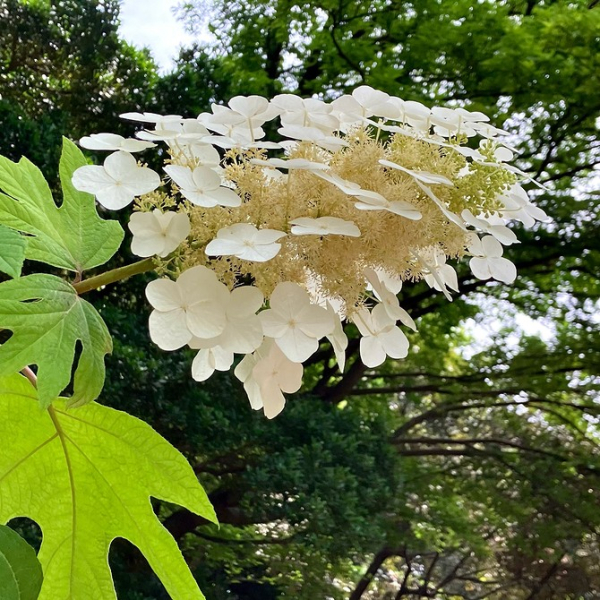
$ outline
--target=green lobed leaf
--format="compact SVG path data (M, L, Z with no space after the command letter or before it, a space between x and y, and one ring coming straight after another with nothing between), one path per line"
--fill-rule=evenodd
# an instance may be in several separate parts
M118 249L124 237L123 230L117 221L107 221L100 218L96 210L94 196L75 190L71 183L72 172L87 163L80 150L69 139L63 138L63 148L60 164L60 175L63 192L63 201L60 207L56 205L49 187L42 174L28 159L22 158L17 164L4 157L0 157L0 189L5 192L0 194L0 223L12 229L31 235L25 254L26 258L43 262L61 268L80 273L85 270L101 265L110 259Z
M30 364L38 365L38 392L41 405L45 407L65 389L71 380L71 373L77 342L81 342L81 352L74 378L73 393L70 404L74 406L90 402L98 397L103 387L105 376L104 356L112 351L112 341L106 325L94 307L79 297L72 286L60 278L45 274L36 274L0 283L0 329L7 329L13 332L11 338L0 347L0 377L17 372Z
M0 271L8 275L13 278L19 277L25 257L25 253L27 241L26 238L17 231L0 225Z
M42 569L34 550L29 544L14 531L8 527L0 524L0 599L5 600L36 600L39 595L43 580Z
M36 521L42 530L43 540L39 556L45 576L39 600L108 600L116 598L107 558L111 541L120 536L138 547L160 579L173 600L200 600L204 598L189 570L174 539L156 517L149 497L178 504L214 523L216 516L192 469L183 456L147 424L125 413L95 403L66 411L64 399L57 399L47 411L39 411L33 385L20 374L0 379L0 436L3 448L0 458L0 523L24 515Z

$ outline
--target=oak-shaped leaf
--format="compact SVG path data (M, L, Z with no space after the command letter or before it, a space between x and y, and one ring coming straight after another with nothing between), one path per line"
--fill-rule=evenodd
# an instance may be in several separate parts
M53 266L80 273L85 270L101 265L110 259L118 249L124 237L123 229L116 220L109 221L101 219L97 212L93 195L75 190L70 180L74 171L87 163L82 153L72 142L64 137L60 166L60 176L63 193L63 201L59 208L55 202L49 187L41 171L25 158L15 163L4 157L0 157L0 189L5 193L0 193L0 224L30 236L25 253L25 258L47 263Z
M216 522L215 514L192 469L183 456L147 424L125 413L94 403L75 409L66 410L64 401L58 398L47 411L40 411L32 384L19 374L0 379L0 438L3 442L0 457L0 522L4 523L17 516L26 516L37 522L44 535L39 557L45 576L39 600L110 600L116 597L107 557L111 541L118 537L127 539L141 551L173 600L199 600L203 597L175 541L155 515L150 497L180 505L210 521Z
M25 252L27 240L20 232L0 225L0 271L14 278L19 277L25 257Z
M0 524L0 599L5 600L36 600L39 595L43 578L41 565L33 548L17 533L8 527Z
M93 306L79 297L72 285L57 277L45 274L35 274L0 283L0 328L12 331L10 339L0 346L0 376L18 372L26 366L34 364L38 367L38 393L41 406L47 407L69 384L78 340L81 344L81 351L74 377L72 396L69 401L74 407L98 398L103 386L105 377L104 356L112 351L112 342L109 331L101 317Z

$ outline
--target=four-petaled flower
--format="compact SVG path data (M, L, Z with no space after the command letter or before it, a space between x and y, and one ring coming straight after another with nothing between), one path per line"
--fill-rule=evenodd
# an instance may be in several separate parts
M353 237L360 237L360 230L353 222L335 217L322 217L316 218L304 217L300 217L289 221L291 228L291 233L295 235L343 235Z
M290 360L272 340L265 340L265 344L254 354L245 357L235 370L235 374L243 383L253 409L258 410L262 408L266 417L272 419L282 411L285 405L285 398L282 392L294 393L300 389L302 383L303 369L301 364Z
M99 151L118 151L120 150L132 153L141 151L150 148L155 147L155 144L153 143L132 138L125 138L121 135L109 133L97 133L81 138L79 143L85 149Z
M241 198L231 189L221 186L221 178L215 171L208 167L204 166L197 167L193 170L187 167L172 165L163 168L180 189L182 195L191 202L196 205L208 208L212 208L218 205L224 206L235 207L240 206L241 202Z
M317 350L321 338L333 332L335 324L327 310L321 307L311 303L308 293L297 284L289 282L283 282L276 287L270 298L270 308L259 314L265 335L274 339L276 343L286 356L293 362L303 362Z
M133 254L143 257L154 256L165 257L176 249L179 245L190 234L190 222L187 214L168 211L164 213L157 208L150 212L135 212L130 216L129 228L133 235L131 247Z
M118 210L128 205L133 201L134 197L154 191L161 183L159 175L149 168L139 166L134 158L130 153L120 150L108 156L105 160L103 166L89 165L81 167L74 172L72 179L73 186L80 191L88 192L95 195L98 202L107 209Z
M225 285L219 282L214 272L202 266L197 266L183 272L176 281L165 278L150 282L146 289L146 296L155 310L150 315L149 326L151 339L163 350L174 350L182 347L190 342L194 336L200 338L211 338L220 335L224 330L227 324L226 309L230 294Z
M215 239L209 242L205 250L206 254L210 256L235 256L241 259L258 262L265 262L275 257L281 248L281 244L276 242L287 234L283 232L269 229L260 230L251 224L239 223L219 230Z
M409 343L405 335L396 325L396 321L391 318L382 304L378 304L370 312L364 308L357 311L351 317L362 335L360 342L360 354L362 362L369 368L377 367L384 362L387 356L398 359L406 357L408 353Z
M470 260L469 265L476 278L483 280L493 278L508 284L512 283L516 278L517 273L515 265L507 259L502 257L503 251L502 245L494 237L487 235L481 239L477 236L473 234L468 250L475 256Z

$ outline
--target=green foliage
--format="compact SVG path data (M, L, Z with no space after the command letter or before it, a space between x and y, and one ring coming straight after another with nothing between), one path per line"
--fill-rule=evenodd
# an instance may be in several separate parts
M0 479L3 491L0 501L0 521L5 522L16 516L25 515L39 523L44 536L39 558L45 573L40 599L72 598L76 600L94 598L116 598L106 558L111 541L118 536L128 539L140 549L174 600L203 599L171 535L160 524L152 508L150 496L181 505L211 521L215 521L215 515L193 472L183 457L146 424L126 414L95 404L67 412L64 401L58 399L48 411L39 411L34 387L22 376L14 375L0 380L0 436L3 440L3 451L0 460Z
M79 273L107 262L120 247L124 234L117 221L105 221L98 216L93 196L74 189L70 181L72 174L77 168L86 164L85 158L73 143L65 138L63 142L63 151L60 164L60 173L63 191L63 202L60 208L56 206L49 187L41 172L24 157L18 164L0 156L0 187L5 193L0 195L0 223L30 236L25 253L26 258L47 263L51 265Z
M0 347L0 377L17 372L31 364L37 364L39 378L38 393L41 406L45 408L69 385L77 341L81 342L82 348L74 378L73 394L69 401L70 406L77 406L94 400L101 392L105 376L104 355L112 351L111 337L101 317L91 304L81 299L70 284L52 275L35 274L8 281L0 284L0 327L12 331L14 335Z
M24 155L42 169L54 188L62 135L66 133L75 139L94 131L111 131L120 126L116 115L126 111L146 108L152 101L151 87L157 76L155 64L146 52L137 50L118 37L119 0L68 0L59 2L15 0L0 0L0 90L0 126L3 132L0 142L0 154L17 161Z
M4 226L0 226L0 271L14 278L19 277L25 258L26 239L16 231L10 229Z
M43 579L41 566L32 547L27 544L16 532L4 525L0 525L0 597L4 600L37 600L41 588Z

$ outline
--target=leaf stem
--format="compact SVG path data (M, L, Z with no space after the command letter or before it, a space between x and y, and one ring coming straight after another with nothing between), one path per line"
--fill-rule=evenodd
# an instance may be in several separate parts
M74 284L73 286L79 295L125 279L135 275L140 274L152 270L155 266L153 258L146 258L146 259L121 267L100 274L89 278Z
M25 366L21 371L21 372L32 384L34 388L37 388L37 376L29 366Z

